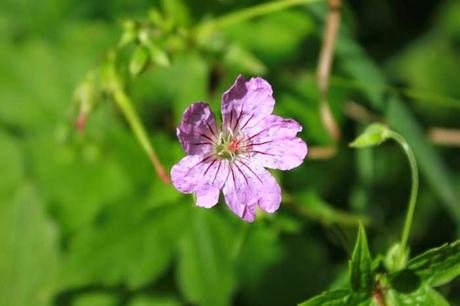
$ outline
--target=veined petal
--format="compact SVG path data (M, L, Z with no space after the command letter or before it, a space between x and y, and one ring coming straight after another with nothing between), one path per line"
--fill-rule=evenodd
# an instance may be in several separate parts
M273 213L279 208L281 200L281 190L278 184L271 174L261 167L256 166L248 161L236 160L230 166L230 174L223 188L223 192L227 205L236 215L249 222L254 222L257 207L261 207L265 212Z
M190 155L185 157L171 169L171 180L176 189L184 193L195 193L197 200L196 205L199 206L208 208L213 206L218 202L219 192L228 174L228 161L217 160L211 155L205 157L197 155Z
M303 129L298 122L291 119L284 119L275 115L270 115L263 120L257 127L252 127L246 131L251 142L249 147L252 152L254 161L265 167L283 170L288 170L299 166L303 161L308 151L306 143L300 138L295 135Z
M223 126L232 130L244 129L245 127L254 125L263 118L271 114L273 110L275 102L271 85L261 77L251 78L248 82L244 77L240 75L230 89L225 92L222 98L222 106L221 106L223 121Z
M208 185L203 188L199 190L195 193L196 195L196 205L201 207L210 208L217 204L218 202L219 197L220 189L214 186L213 186Z
M203 155L209 153L213 150L213 145L218 133L215 116L207 103L199 102L193 104L189 107L188 107L184 113L182 121L177 130L177 135L184 150L187 154L194 155Z

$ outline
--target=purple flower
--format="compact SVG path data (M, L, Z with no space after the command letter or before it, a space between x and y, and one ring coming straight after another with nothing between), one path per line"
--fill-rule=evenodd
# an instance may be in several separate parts
M226 204L236 215L249 222L254 221L257 207L269 213L273 213L279 208L281 200L281 189L275 179L265 168L287 170L300 166L307 153L307 147L304 141L295 135L303 129L299 123L291 119L285 119L272 114L275 102L270 83L259 77L246 80L239 75L232 87L223 94L221 110L223 119L222 129L218 128L214 114L206 103L200 102L192 104L185 112L181 123L177 129L178 138L184 150L188 155L172 168L171 177L174 185L180 192L196 194L196 206L210 208L218 202L220 190L222 189Z

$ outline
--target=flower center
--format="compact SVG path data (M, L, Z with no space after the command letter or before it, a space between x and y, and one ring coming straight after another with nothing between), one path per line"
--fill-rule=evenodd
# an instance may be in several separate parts
M239 155L247 151L247 144L244 135L240 135L239 132L236 136L230 129L228 131L220 133L214 149L217 156L222 159L233 160Z

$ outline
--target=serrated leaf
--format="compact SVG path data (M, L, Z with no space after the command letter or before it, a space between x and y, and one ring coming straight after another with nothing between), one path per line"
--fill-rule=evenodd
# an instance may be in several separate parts
M356 292L364 292L369 293L373 290L373 286L372 259L369 249L366 234L364 227L360 223L358 235L355 245L351 260L349 266L350 278L350 282L352 290Z
M445 244L441 246L427 251L409 261L407 268L413 271L421 278L423 282L433 286L438 286L446 283L459 276L460 274L460 240L449 244Z
M386 301L388 305L401 306L415 306L413 305L422 306L450 306L449 302L441 295L437 291L433 289L428 286L423 286L416 291L412 293L408 294L399 293L394 290L389 290L385 297Z
M351 293L351 291L349 290L344 289L342 290L326 291L317 296L310 299L298 305L301 306L340 306L344 305L347 298Z
M149 60L149 54L148 50L144 47L142 46L138 46L134 51L131 57L129 65L129 70L131 74L131 75L136 76L140 74L143 71L147 64Z

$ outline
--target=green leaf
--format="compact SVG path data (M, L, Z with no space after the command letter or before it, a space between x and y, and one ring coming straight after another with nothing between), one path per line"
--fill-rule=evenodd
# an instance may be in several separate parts
M32 186L26 185L20 188L15 198L0 203L0 260L0 305L16 306L33 305L51 305L51 296L55 288L56 274L59 262L56 230L47 217L39 197Z
M356 138L350 145L352 147L361 148L378 145L385 141L389 138L389 133L390 131L388 127L382 124L376 123L368 126L363 133Z
M149 54L148 50L144 47L142 46L138 46L134 51L131 57L131 59L129 65L129 70L131 74L131 75L136 76L140 74L145 68L149 60Z
M183 0L162 0L161 3L166 16L173 21L175 25L186 26L190 24L191 18L188 6L184 2Z
M253 54L245 48L237 44L233 44L228 47L224 55L223 60L226 65L235 69L252 74L258 75L262 75L266 73L267 67Z
M137 39L138 35L138 31L136 23L132 20L127 20L123 22L123 32L118 45L121 46L119 47L125 46L133 42Z
M102 223L83 231L75 238L70 247L70 251L66 259L62 277L62 286L66 288L91 284L102 284L111 286L124 282L131 288L137 288L149 282L154 282L168 267L172 259L172 255L178 241L184 229L188 210L187 206L173 203L151 209L145 210L136 203L129 205L123 203L115 207L111 207Z
M340 306L344 305L346 300L351 293L351 292L352 291L343 289L343 290L326 291L317 296L310 299L298 305L301 306Z
M169 67L170 65L170 60L168 54L162 49L157 46L151 44L148 48L150 53L150 55L152 62L160 66L165 67Z
M422 280L424 282L432 286L438 286L449 282L460 275L460 240L449 244L445 244L441 246L427 251L409 261L407 268L415 272Z
M366 234L364 227L360 223L358 235L353 252L351 260L349 265L350 277L350 282L352 290L356 292L363 292L368 293L372 292L373 288L373 275L371 266L372 264L372 258L369 249Z
M24 171L21 158L22 158L21 152L16 144L10 136L6 133L0 132L0 173L4 179L0 179L0 200L4 197L8 197L15 192L17 187L21 181L24 175Z
M234 232L225 219L213 212L202 209L195 209L190 221L192 229L182 242L179 256L178 277L181 290L187 299L194 304L206 306L219 306L230 305L231 297L235 286L234 263L231 256L234 244Z
M384 295L388 305L401 306L411 306L415 305L422 306L450 306L449 302L441 295L437 291L433 289L428 286L423 286L415 292L408 294L399 293L394 290L390 290Z
M91 294L87 294L79 295L75 301L72 305L73 306L114 306L118 305L117 298L113 295L105 293L89 293Z
M154 296L139 296L135 298L129 303L129 306L181 306L182 304L176 299L172 297Z

